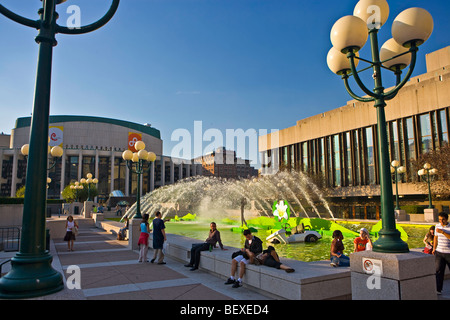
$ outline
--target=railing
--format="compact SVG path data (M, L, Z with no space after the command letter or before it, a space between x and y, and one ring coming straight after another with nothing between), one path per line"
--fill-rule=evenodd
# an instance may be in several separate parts
M19 250L20 238L20 228L16 227L0 227L0 251L17 251Z

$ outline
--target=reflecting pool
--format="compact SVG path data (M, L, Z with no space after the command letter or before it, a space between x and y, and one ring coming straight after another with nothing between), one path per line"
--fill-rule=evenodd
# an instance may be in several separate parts
M323 238L316 243L306 243L278 244L273 245L281 257L293 259L308 262L312 261L329 260L329 254L332 237L324 235ZM166 232L180 235L196 239L200 242L204 241L208 235L210 222L204 221L199 221L187 222L184 221L180 222L166 222ZM223 224L219 221L215 221L217 224L217 229L220 231L223 244L227 246L243 248L245 240L241 233L231 231L233 225ZM420 248L424 246L422 241L430 226L431 225L412 225L404 224L401 225L408 235L408 244L410 249L415 248ZM357 232L363 227L367 228L370 232L374 223L362 222L342 222L336 221L351 230ZM353 242L354 238L346 237L343 240L345 248L345 254L348 255L353 251ZM263 247L265 248L269 245L265 239L269 234L266 230L259 230L253 234L257 236L263 241Z

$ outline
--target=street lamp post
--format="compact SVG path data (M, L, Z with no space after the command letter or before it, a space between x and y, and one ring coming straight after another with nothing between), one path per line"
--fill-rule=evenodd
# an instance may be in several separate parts
M428 209L433 209L431 191L431 182L438 172L437 169L430 167L432 166L428 163L424 163L424 168L418 171L418 175L422 177L422 179L426 181L428 185L428 190L429 204Z
M114 15L118 7L120 0L114 0L108 12L98 21L89 25L78 28L71 28L59 26L56 22L58 17L55 6L67 0L42 0L42 7L38 12L41 19L33 20L20 16L0 5L0 13L10 19L18 23L38 30L38 34L35 40L39 46L34 103L32 115L27 166L26 192L24 202L21 239L19 252L11 260L11 271L0 279L0 298L26 298L40 296L56 292L64 288L62 275L51 267L53 258L45 248L46 240L45 215L46 201L47 151L48 131L50 107L50 96L53 47L57 45L55 37L56 33L69 34L82 34L96 30L106 24Z
M142 217L140 209L140 191L141 187L140 178L143 172L143 165L145 161L153 162L157 159L155 153L146 151L145 148L145 143L141 141L137 141L134 146L137 151L133 153L131 150L125 150L122 155L123 159L127 162L127 166L129 170L137 174L137 184L136 207L136 215L133 217L136 219L141 219Z
M92 201L91 196L90 198L91 192L91 184L96 184L98 183L98 179L96 178L91 178L94 176L90 173L88 173L85 178L80 179L80 183L83 184L87 184L88 190L88 197L87 201Z
M395 160L391 162L391 172L394 176L396 188L396 205L395 210L400 210L399 202L398 187L398 180L399 174L402 174L406 172L406 168L404 166L400 166L400 165L399 161Z
M77 181L73 184L75 185L70 185L70 189L74 190L75 194L75 199L77 203L79 198L78 196L78 192L80 191L77 191L84 188L82 184L81 184Z
M382 228L379 233L379 239L372 245L375 252L402 253L409 252L408 244L400 238L400 232L396 229L391 176L385 113L386 101L393 99L410 78L415 66L418 47L428 39L433 29L433 20L431 16L426 10L419 8L410 8L400 13L393 22L392 31L393 39L388 40L379 50L378 41L378 31L387 20L389 15L389 6L386 0L361 0L356 4L353 15L346 16L340 19L333 25L330 36L333 47L329 52L327 58L328 67L343 78L346 89L351 97L362 102L373 102L377 112L377 130L380 179ZM392 71L396 78L396 84L394 88L386 92L382 82L382 69ZM372 68L375 88L372 92L364 84L358 73ZM372 59L368 60L359 57L358 52L365 44L370 36ZM350 87L348 79L353 76L357 84L367 96L363 97L358 96ZM358 71L356 70L359 60L368 63L369 67ZM410 65L409 69L402 81L402 70Z

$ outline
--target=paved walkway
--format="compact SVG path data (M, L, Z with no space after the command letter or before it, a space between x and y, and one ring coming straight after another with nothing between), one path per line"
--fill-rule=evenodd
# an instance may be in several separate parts
M160 300L269 300L269 298L246 288L234 288L224 285L225 280L199 270L192 272L180 262L166 257L167 265L161 265L149 263L138 263L138 251L128 250L128 241L118 241L110 234L100 229L93 227L81 227L75 243L73 252L68 252L67 243L62 240L52 240L50 251L53 257L53 267L64 275L66 279L73 273L67 271L69 266L79 266L81 273L81 289L68 289L66 285L63 290L54 294L33 299L35 300ZM438 300L450 300L450 278L445 283L442 295L438 296ZM15 252L1 253L0 262L5 258L14 256ZM148 256L150 260L154 252L150 249ZM2 272L7 272L7 265L4 265Z
M200 270L192 272L180 262L166 257L167 264L161 265L154 263L138 263L138 252L127 249L128 241L116 241L112 235L94 227L81 227L74 245L74 251L68 252L67 243L62 240L51 241L51 253L54 258L53 267L65 275L66 279L70 277L72 273L67 270L69 266L74 265L79 267L81 271L81 289L65 289L55 294L38 298L43 300L58 299L97 300L138 300L142 299L149 300L267 300L267 297L243 288L236 289L224 285L225 280L214 276ZM154 252L150 249L148 256L150 260Z

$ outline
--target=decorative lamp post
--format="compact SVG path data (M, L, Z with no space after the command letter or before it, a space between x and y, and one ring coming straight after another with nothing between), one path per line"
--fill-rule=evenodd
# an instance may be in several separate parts
M59 291L64 288L62 275L51 267L53 258L45 248L46 240L45 220L46 216L46 194L47 148L50 105L51 72L52 68L53 47L57 45L55 37L56 33L69 34L84 34L99 29L113 17L118 7L120 0L112 0L112 4L107 13L99 20L91 24L77 28L62 27L57 24L58 14L55 6L67 0L42 0L42 7L38 12L40 18L36 21L21 16L0 5L0 13L10 19L20 24L38 30L38 34L35 40L39 46L38 61L33 109L32 114L26 181L26 192L24 202L21 239L19 252L11 260L11 271L0 279L0 298L27 298L45 295Z
M48 170L50 170L55 167L58 158L61 158L64 152L62 148L59 146L55 146L51 148L48 145L48 154L49 154L53 157L53 161L47 169ZM24 144L21 148L21 152L23 156L28 157L29 153L29 144Z
M137 174L137 184L136 207L136 214L134 218L138 219L142 218L140 207L140 191L141 187L140 178L143 172L143 165L145 161L152 162L156 161L156 154L152 152L145 151L145 143L142 141L137 141L134 146L137 152L133 152L129 150L125 150L122 155L123 159L127 162L127 166L129 170Z
M400 166L400 165L399 161L395 160L391 162L391 172L394 176L396 187L396 205L395 210L400 210L399 202L398 187L398 180L399 174L402 174L406 172L406 168L404 166Z
M400 237L400 232L396 229L391 178L385 113L386 101L393 99L410 78L415 66L418 48L422 44L429 38L433 29L433 20L431 16L426 10L419 8L410 8L400 13L395 19L392 26L393 39L387 41L380 49L378 43L378 31L388 19L389 13L389 7L386 0L361 0L355 6L354 15L346 16L340 19L333 25L330 36L333 47L329 52L327 58L328 65L331 70L342 77L346 88L351 97L362 102L373 102L377 112L377 134L379 145L379 156L382 228L379 233L379 239L374 243L373 250L378 252L395 253L409 252L408 246ZM396 84L394 88L386 92L382 82L382 69L393 72L396 78ZM367 89L358 73L372 68L375 87L373 91ZM358 57L358 52L365 44L368 38L370 39L372 58L369 60ZM352 75L357 84L367 96L361 97L354 93L349 84L348 80ZM358 60L370 64L367 68L357 71ZM411 66L402 81L402 70L409 65Z
M422 177L422 179L426 181L428 185L428 190L429 204L428 209L433 209L431 191L431 183L434 178L438 172L438 170L434 168L433 169L429 163L425 163L423 169L418 170L418 175Z
M98 183L98 179L96 178L91 178L94 176L90 173L88 173L85 178L80 179L80 183L85 184L87 184L88 190L88 197L87 201L92 201L90 197L91 191L91 184L96 184Z
M70 187L70 189L74 190L75 194L76 201L78 202L79 199L78 194L79 190L84 189L83 185L81 184L79 183L81 182L76 181L73 186L72 184Z

